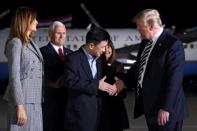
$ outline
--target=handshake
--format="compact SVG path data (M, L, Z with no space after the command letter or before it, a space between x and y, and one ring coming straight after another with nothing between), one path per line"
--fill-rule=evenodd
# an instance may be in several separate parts
M106 82L105 83L106 76L105 76L100 80L99 81L99 90L107 92L110 96L116 96L123 90L125 85L124 86L124 82L120 79L119 80L116 76L114 79L115 79L115 83L112 85Z

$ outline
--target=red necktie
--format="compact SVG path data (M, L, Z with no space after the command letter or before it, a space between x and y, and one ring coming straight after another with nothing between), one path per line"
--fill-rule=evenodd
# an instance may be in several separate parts
M60 57L63 62L64 60L64 56L63 52L61 48L59 48L58 51Z

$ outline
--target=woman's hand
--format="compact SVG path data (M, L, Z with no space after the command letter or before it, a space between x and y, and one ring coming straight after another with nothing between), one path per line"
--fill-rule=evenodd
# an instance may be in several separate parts
M24 106L22 105L18 105L17 110L17 119L18 117L17 123L19 126L23 126L27 121L27 117Z

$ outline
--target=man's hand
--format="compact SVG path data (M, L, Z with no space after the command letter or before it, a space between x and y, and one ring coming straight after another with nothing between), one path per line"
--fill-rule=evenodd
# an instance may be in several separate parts
M63 75L59 77L55 83L56 86L54 87L59 88L63 86L64 86L64 79Z
M125 86L123 81L122 80L117 78L116 76L115 78L114 78L116 82L115 81L115 86L117 89L117 91L115 95L117 96L124 88L124 86Z
M160 126L164 126L169 120L169 114L170 116L169 112L166 111L162 109L160 109L158 113L158 118L157 119L159 127Z
M100 80L99 81L99 90L103 91L108 92L109 95L115 95L117 91L117 88L113 85L111 85L105 82L106 76L105 76Z

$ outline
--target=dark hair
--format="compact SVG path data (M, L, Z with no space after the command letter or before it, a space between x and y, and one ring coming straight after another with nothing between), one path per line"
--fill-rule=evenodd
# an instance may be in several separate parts
M108 46L111 47L112 51L112 55L110 57L107 61L109 61L107 62L111 64L115 61L116 57L116 53L112 40L109 40L108 42Z
M110 40L110 36L108 32L105 30L101 28L94 28L90 30L89 30L86 36L86 42L87 44L92 43L96 45L97 44L101 42L102 41L106 40Z

